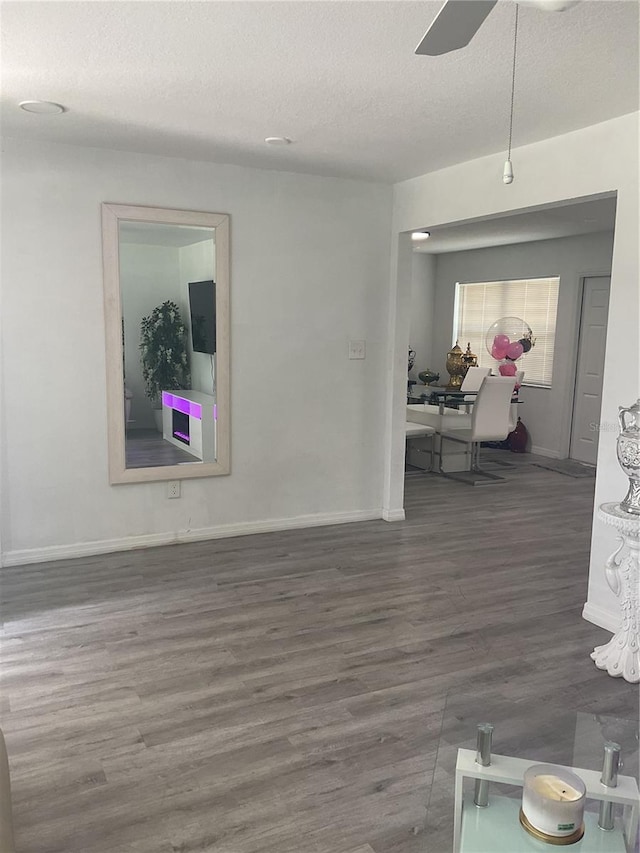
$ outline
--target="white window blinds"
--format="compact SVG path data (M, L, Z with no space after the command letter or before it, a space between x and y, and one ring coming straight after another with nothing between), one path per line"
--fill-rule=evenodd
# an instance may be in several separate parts
M470 341L472 351L478 356L478 366L495 368L498 364L487 351L485 341L487 331L492 324L502 317L516 317L525 321L532 329L535 346L517 361L517 368L525 371L524 383L551 387L552 379L559 281L558 277L545 278L457 284L457 315L455 319L454 337L458 340L463 350Z

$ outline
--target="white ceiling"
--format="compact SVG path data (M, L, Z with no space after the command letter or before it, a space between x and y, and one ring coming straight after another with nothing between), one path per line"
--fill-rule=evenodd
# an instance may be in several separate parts
M607 197L580 202L549 206L538 209L530 209L525 212L442 226L428 226L430 237L426 242L414 245L415 252L437 254L566 237L605 231L613 231L615 226L616 197Z
M507 143L514 0L500 0L468 48L442 57L414 56L414 49L442 4L436 0L409 2L402 0L277 0L230 2L2 2L1 5L2 128L7 135L310 173L398 181L493 152L502 160ZM521 7L514 126L514 146L557 135L638 109L638 3L633 0L584 0L567 12L551 13L527 6ZM34 116L17 109L18 101L41 98L62 103L69 111L61 116ZM292 137L294 145L270 149L262 140L269 135Z

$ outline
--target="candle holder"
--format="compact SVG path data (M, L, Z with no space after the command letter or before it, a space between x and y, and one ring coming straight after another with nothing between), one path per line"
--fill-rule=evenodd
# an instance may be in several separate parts
M633 853L636 849L640 795L636 780L631 776L618 775L616 788L603 785L603 779L612 780L612 774L604 775L599 771L548 765L548 775L564 780L565 774L570 774L571 785L578 794L578 800L556 801L556 805L567 812L573 810L574 818L562 814L565 836L560 836L544 831L533 810L525 802L525 781L527 772L533 768L539 776L540 765L530 760L492 753L489 766L479 764L476 750L458 748L455 774L453 842L453 853L494 853L541 849L540 844L569 845L579 842L579 849L585 853ZM585 800L594 800L601 804L612 803L622 812L611 832L603 832L598 823L598 812L584 809ZM467 789L466 780L487 782L491 787L490 808L477 808L472 790ZM502 785L521 787L523 794L520 799L499 792ZM550 828L557 832L558 822ZM576 824L575 830L569 826L572 822ZM615 759L608 759L612 767Z
M520 823L527 832L536 838L552 845L567 845L575 843L583 837L585 829L583 820L586 797L586 786L581 778L566 768L553 765L540 764L529 767L524 774L522 806L519 816Z

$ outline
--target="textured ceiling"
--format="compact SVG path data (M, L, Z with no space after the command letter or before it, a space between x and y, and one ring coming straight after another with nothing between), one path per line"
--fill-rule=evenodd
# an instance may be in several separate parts
M490 153L503 154L507 142L514 2L500 0L467 49L439 57L414 56L415 47L440 7L441 2L285 0L274 2L122 2L5 2L0 6L2 37L2 129L8 135L320 174L397 181ZM633 0L585 0L568 11L555 14L527 6L521 7L514 126L514 146L557 135L638 109L638 4ZM17 109L18 101L43 98L64 104L69 111L61 116L36 117ZM292 137L294 145L269 149L262 140L271 134Z

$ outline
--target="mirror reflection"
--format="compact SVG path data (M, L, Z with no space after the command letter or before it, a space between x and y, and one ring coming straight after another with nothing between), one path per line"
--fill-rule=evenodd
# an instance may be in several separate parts
M109 467L109 479L112 484L175 480L230 474L230 365L229 342L230 314L230 218L228 214L106 203L102 204L103 255Z
M121 220L118 224L119 266L122 314L125 443L125 468L142 468L175 465L191 465L216 461L216 331L215 228Z

